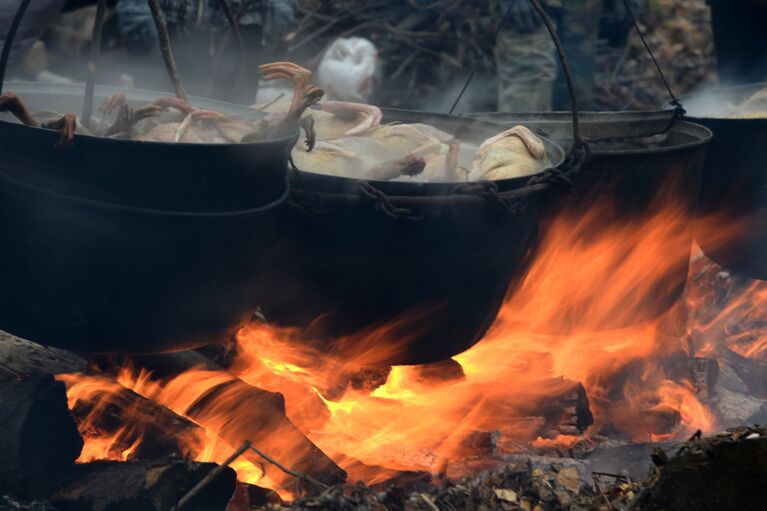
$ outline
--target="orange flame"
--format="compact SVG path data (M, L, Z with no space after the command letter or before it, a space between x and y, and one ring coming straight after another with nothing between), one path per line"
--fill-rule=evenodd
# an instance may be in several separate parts
M686 356L688 325L676 309L658 318L659 301L676 295L691 255L690 218L680 210L659 207L647 218L630 220L597 230L605 212L597 209L576 219L559 218L549 227L531 267L516 291L509 296L493 326L483 341L455 357L451 376L429 375L421 367L397 366L388 371L375 367L405 341L392 337L392 324L340 340L345 349L328 351L326 344L307 342L297 330L253 324L241 330L237 338L237 354L227 374L192 370L162 384L148 374L122 370L117 384L82 376L67 377L71 407L82 399L98 399L119 387L131 389L185 416L211 390L235 376L253 386L285 395L287 415L314 443L350 473L350 479L374 483L386 480L394 470L438 471L466 454L468 437L477 432L500 432L503 449L570 447L582 438L571 423L585 394L595 418L594 431L633 440L675 439L698 428L709 431L716 427L716 418L697 396L692 384L679 379L664 361ZM231 398L205 403L205 436L186 439L182 450L199 460L222 461L236 446L224 444L218 434L240 414ZM88 435L82 461L99 458L126 459L136 450L123 431ZM733 313L762 314L767 304L767 285L750 289L712 324ZM274 487L256 464L242 458L236 465L241 480ZM747 344L736 342L737 352L749 357L764 356L767 340L764 336ZM290 449L282 451L289 465ZM88 431L88 419L80 427Z

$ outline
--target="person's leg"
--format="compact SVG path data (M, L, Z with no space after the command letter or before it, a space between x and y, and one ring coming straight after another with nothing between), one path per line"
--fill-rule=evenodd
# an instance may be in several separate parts
M597 71L596 55L600 21L603 5L603 0L562 0L562 12L558 32L568 59L575 87L576 98L580 109L587 110L595 108L595 78ZM570 106L569 93L562 69L558 67L557 78L554 87L554 108L558 110L568 110Z
M712 16L712 26L716 49L720 82L724 85L744 84L758 82L767 80L767 9L744 1L716 0L711 2Z
M552 88L557 70L555 55L555 47L545 27L541 25L533 33L519 33L504 26L499 33L496 43L495 53L499 86L498 111L515 112L546 111L551 110Z

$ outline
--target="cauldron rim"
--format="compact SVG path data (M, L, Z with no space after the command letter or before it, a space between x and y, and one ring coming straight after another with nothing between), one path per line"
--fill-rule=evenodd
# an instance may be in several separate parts
M675 144L671 146L639 149L604 149L597 147L592 147L592 156L597 157L659 155L694 149L709 143L715 134L704 125L684 119L673 121L672 129L681 126L688 128L692 128L693 132L688 134L694 136L697 140L681 144ZM579 117L581 124L604 122L622 122L626 123L652 119L656 121L666 120L671 124L673 115L673 110L660 109L662 110L603 111L579 111ZM539 123L552 122L571 122L572 114L568 111L553 111L549 112L474 112L461 115L469 118L485 120L487 122L509 126L510 123L492 119L493 117L506 118L512 120L526 121ZM593 137L583 137L586 142L595 141Z
M79 133L75 133L75 143L85 140L110 145L129 147L132 143L138 149L142 146L164 147L174 147L185 149L192 147L207 148L225 148L229 146L239 146L248 147L273 145L278 146L297 139L299 132L297 130L287 136L258 142L242 143L221 143L167 142L147 140L124 139L104 137ZM5 83L5 90L11 91L17 88L24 91L19 95L28 94L64 94L68 92L84 94L84 84L43 84L39 82L19 81L10 81ZM222 107L216 110L226 113L249 113L255 115L261 113L245 106L194 96L189 96L190 104L202 104ZM169 95L161 92L144 89L129 89L100 85L96 85L96 92L105 92L109 93L121 91L125 93L129 100L143 96L156 98ZM0 123L16 126L18 130L56 132L50 128L28 126L17 122L0 119Z
M62 202L68 202L86 208L91 208L131 215L203 219L223 219L244 218L263 213L278 206L284 202L290 194L290 188L287 183L283 192L278 198L264 205L243 210L207 211L178 211L132 206L110 202L106 202L62 193L43 187L38 186L13 178L0 170L0 181L15 187L23 189L33 194L43 195Z
M362 182L367 183L379 189L392 196L426 196L430 198L442 198L454 195L453 190L458 187L478 182L458 181L453 182L397 181L367 180L358 178L328 175L303 169L298 169L302 179L308 179L312 181L308 187L312 192L325 193L358 194L358 185ZM491 130L496 134L508 128L504 124L465 117L457 115L450 115L439 113L391 108L381 108L385 121L387 115L395 117L424 117L417 122L433 125L430 119L437 119L437 123L442 122L459 122L464 123L470 121L481 129ZM559 144L547 137L541 137L544 141L547 152L551 158L553 152L555 157L548 166L535 173L514 178L488 181L505 190L524 187L531 177L540 175L547 170L560 167L566 159L566 152ZM437 124L437 129L443 129Z

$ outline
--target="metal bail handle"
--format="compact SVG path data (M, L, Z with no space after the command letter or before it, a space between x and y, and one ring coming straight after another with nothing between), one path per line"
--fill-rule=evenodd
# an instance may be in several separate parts
M3 88L5 76L10 57L11 50L19 27L29 5L32 0L22 0L16 12L4 41L2 52L0 56L0 95L3 91Z
M686 114L686 111L679 100L675 95L661 67L653 53L641 29L628 0L622 0L625 7L631 18L633 25L637 32L645 48L656 68L662 81L666 88L671 100L669 104L675 107L675 118L680 118Z
M577 100L569 62L566 56L563 46L554 26L553 22L548 14L542 6L539 0L529 0L530 2L541 18L556 48L566 81L570 99L573 129L573 145L570 150L570 156L577 160L586 159L590 158L591 152L589 146L583 139L581 135ZM582 153L582 156L575 157L575 152Z

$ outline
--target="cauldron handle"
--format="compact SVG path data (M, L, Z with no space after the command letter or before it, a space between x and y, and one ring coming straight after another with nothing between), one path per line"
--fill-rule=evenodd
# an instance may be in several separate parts
M29 5L32 0L21 0L20 4L15 14L5 38L1 56L0 57L0 95L3 91L3 87L6 71L10 57L11 50L19 27Z
M591 157L591 151L588 145L583 139L581 135L577 100L569 62L566 56L563 46L554 26L553 22L548 14L542 6L539 0L529 0L532 5L542 20L556 48L568 89L571 108L573 132L573 145L570 149L565 165L565 171L569 174L578 170L583 162Z
M653 63L656 68L661 79L671 99L672 100L668 103L675 108L675 115L671 122L682 117L687 113L681 102L674 93L661 67L653 53L641 29L628 0L622 0L627 12L631 18L632 23L644 46ZM671 124L666 130L670 129Z

